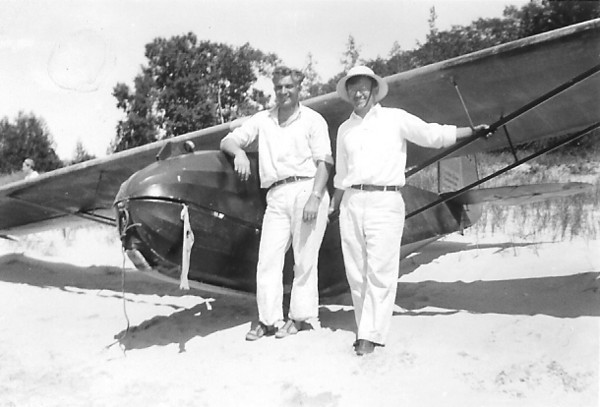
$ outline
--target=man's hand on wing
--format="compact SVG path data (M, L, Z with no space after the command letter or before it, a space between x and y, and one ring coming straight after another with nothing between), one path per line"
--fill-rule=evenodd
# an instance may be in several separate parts
M489 125L485 124L480 124L482 125L478 125L473 128L473 133L482 133L489 129L490 127ZM491 132L487 132L483 137L487 139L489 139L493 133Z
M242 150L237 152L234 158L234 168L239 177L243 181L247 181L249 178L251 173L250 166L250 162L245 152Z

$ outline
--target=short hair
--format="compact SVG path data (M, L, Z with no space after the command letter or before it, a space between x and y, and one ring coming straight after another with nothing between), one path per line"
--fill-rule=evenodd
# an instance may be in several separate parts
M31 168L34 168L35 164L34 160L30 158L26 158L24 161L24 163L28 164Z
M295 69L292 69L286 66L279 66L274 69L272 76L273 83L274 82L284 77L290 76L296 85L300 85L306 76L300 71Z
M374 89L378 87L378 85L377 81L373 78L369 76L365 75L357 75L352 77L351 77L347 80L345 85L347 90L349 85L353 85L357 83L361 78L369 78L372 84L372 88Z

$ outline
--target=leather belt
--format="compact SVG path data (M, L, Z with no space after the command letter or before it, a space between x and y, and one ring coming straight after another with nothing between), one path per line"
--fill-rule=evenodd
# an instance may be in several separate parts
M352 185L351 188L354 189L365 191L392 191L396 192L401 191L401 186L397 185L387 186L383 186L367 184L355 184L357 185Z
M270 187L271 188L288 183L290 183L304 180L312 178L313 177L303 176L291 176L277 181L273 183Z

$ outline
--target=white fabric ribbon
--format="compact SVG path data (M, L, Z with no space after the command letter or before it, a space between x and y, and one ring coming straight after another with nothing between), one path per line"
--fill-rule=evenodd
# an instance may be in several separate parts
M183 236L182 259L181 268L180 285L180 289L186 290L190 289L188 277L190 262L190 258L192 247L194 243L194 235L190 224L189 217L188 206L184 204L181 213L180 217L183 221Z

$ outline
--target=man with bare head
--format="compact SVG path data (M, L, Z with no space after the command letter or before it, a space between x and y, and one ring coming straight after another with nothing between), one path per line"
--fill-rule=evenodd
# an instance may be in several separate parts
M36 177L40 174L34 169L35 165L35 164L34 160L30 158L27 158L23 161L22 166L22 170L25 174L25 179L31 179Z
M246 336L246 340L256 340L264 336L275 334L280 339L305 328L318 324L318 285L317 268L318 254L327 223L329 197L325 187L333 161L327 123L320 114L299 103L300 88L304 76L301 72L284 67L274 69L273 78L276 104L272 109L259 112L225 137L221 143L221 150L234 157L235 170L241 180L247 180L250 174L250 163L244 150L258 138L258 156L261 187L267 189L267 206L263 221L257 269L257 300L259 320ZM282 275L285 254L291 244L294 255L294 276L291 293L288 319L284 324Z

